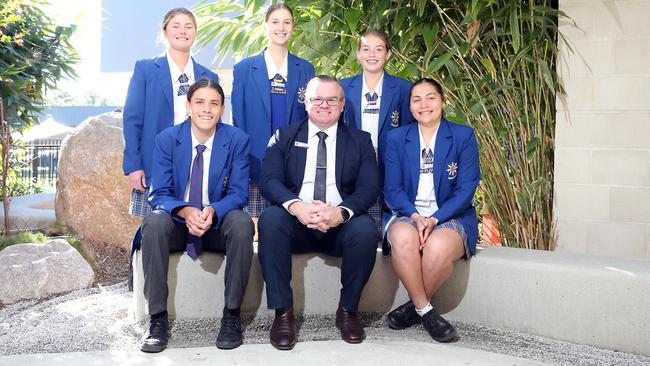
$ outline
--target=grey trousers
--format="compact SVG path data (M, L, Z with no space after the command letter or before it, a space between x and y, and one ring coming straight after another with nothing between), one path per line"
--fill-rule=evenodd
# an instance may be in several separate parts
M167 310L167 301L168 295L167 276L169 264L169 253L185 251L188 231L185 224L174 220L165 210L155 210L145 217L142 226L142 243L141 247L144 271L144 294L148 302L149 314L154 315ZM224 302L226 307L230 309L240 308L249 277L253 251L253 244L254 228L251 218L242 210L231 210L224 218L218 230L210 230L203 235L203 251L226 253L225 284Z

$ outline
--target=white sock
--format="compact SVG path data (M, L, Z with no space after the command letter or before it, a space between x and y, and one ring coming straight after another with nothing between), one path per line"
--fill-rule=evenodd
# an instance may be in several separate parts
M430 311L433 310L433 309L432 305L428 302L424 308L420 309L417 308L415 309L417 314L421 317L423 316Z

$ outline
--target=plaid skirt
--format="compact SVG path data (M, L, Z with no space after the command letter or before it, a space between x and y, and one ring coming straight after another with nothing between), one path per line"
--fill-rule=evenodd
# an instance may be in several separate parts
M259 218L264 208L268 207L268 202L262 197L259 186L251 182L249 184L249 192L248 205L243 209L253 218Z
M464 228L460 222L456 219L452 219L443 223L436 225L432 231L432 233L436 231L444 228L451 229L457 232L461 236L463 243L465 254L464 259L468 259L472 256L468 246L467 239L467 235ZM405 216L397 216L392 218L387 226L386 234L390 226L394 224L399 222L403 222L407 223L411 225L417 229L416 222L409 217ZM386 236L386 242L390 243Z
M375 220L377 227L379 235L379 239L381 240L382 239L383 229L382 221L383 213L382 209L384 205L378 201L375 204L368 209L368 214Z
M132 189L130 202L129 207L129 214L133 216L140 217L144 217L153 210L152 209L148 201L149 194L148 190L143 192L135 189Z

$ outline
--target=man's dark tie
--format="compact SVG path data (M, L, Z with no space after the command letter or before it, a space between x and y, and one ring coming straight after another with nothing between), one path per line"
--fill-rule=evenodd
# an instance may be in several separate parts
M319 131L317 134L319 141L317 151L316 171L314 185L314 194L313 196L314 200L319 200L326 203L326 184L327 162L327 148L325 142L328 135L324 131Z
M199 208L201 211L203 206L202 200L203 164L204 166L203 153L207 147L203 145L197 145L196 147L197 153L192 165L190 177L189 204L194 207ZM202 252L202 238L188 233L188 236L186 250L189 256L195 261Z
M179 96L186 95L189 90L189 80L188 76L184 73L183 72L178 79L181 85L180 86L177 95Z

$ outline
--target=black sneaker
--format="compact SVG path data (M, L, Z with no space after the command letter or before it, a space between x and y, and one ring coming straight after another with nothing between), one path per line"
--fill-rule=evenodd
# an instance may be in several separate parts
M220 349L233 349L239 346L243 343L243 338L242 323L240 317L238 316L227 314L222 317L219 333L216 340L216 346Z
M141 343L141 351L149 353L157 353L162 351L166 348L168 339L168 319L166 315L164 316L151 318L149 331L145 335Z
M414 304L410 299L409 301L390 312L386 317L386 321L389 327L392 329L398 330L407 328L419 323L421 322L421 317L417 313Z
M422 317L422 325L427 331L433 339L439 342L448 342L452 340L457 337L457 333L454 327L437 313L433 308Z

